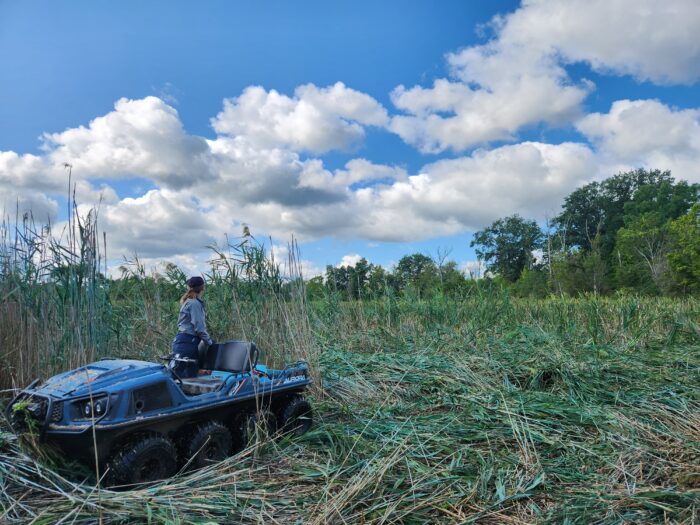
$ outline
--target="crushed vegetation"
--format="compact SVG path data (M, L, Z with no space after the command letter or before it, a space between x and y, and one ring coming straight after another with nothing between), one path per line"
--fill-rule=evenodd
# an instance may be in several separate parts
M0 422L0 522L12 524L241 523L477 523L486 524L565 523L697 523L700 518L700 301L692 298L587 297L577 298L517 299L487 281L479 281L458 298L436 294L428 298L389 294L375 300L347 301L332 292L309 303L292 256L284 279L265 253L247 237L217 251L206 294L212 334L256 340L270 362L307 358L314 371L314 427L301 437L266 439L219 464L132 491L115 492L97 487L93 473L30 441L23 443ZM105 279L100 273L99 237L93 219L79 224L78 235L63 246L27 221L0 245L0 332L1 382L7 401L11 388L106 355L153 359L168 350L183 275L173 266L160 276L148 276L137 260L126 266L122 280Z
M65 466L50 468L20 447L15 438L3 433L0 467L3 519L15 523L126 523L136 521L151 523L633 523L645 522L696 523L700 509L700 354L700 305L696 300L644 299L561 299L522 301L492 294L458 301L439 299L423 302L392 300L364 304L321 302L313 305L311 325L325 387L316 389L316 425L305 436L264 441L221 464L138 490L119 493L97 489L87 472L85 480L67 474Z

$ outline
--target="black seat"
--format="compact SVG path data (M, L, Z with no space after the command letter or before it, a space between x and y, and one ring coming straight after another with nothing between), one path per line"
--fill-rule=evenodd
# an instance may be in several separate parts
M238 373L250 371L257 363L258 351L255 342L235 341L229 341L210 346L206 353L200 368L211 370L215 370Z

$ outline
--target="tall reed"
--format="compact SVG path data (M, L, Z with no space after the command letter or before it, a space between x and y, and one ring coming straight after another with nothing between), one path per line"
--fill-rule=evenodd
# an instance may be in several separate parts
M38 226L31 214L16 216L14 222L6 215L0 228L0 358L3 366L0 370L0 388L9 388L22 385L37 376L68 368L73 368L93 359L110 340L110 324L109 284L102 272L104 243L100 244L96 208L81 218L75 208L69 226L57 234L50 224Z
M408 300L401 297L361 303L338 302L332 295L311 305L309 315L326 389L324 396L314 398L315 426L301 438L266 440L237 456L209 468L126 493L94 492L94 480L81 477L62 465L50 470L20 449L15 438L0 432L0 509L9 523L50 523L64 519L78 523L356 523L519 523L696 523L700 506L698 463L700 456L700 342L698 301L651 298L513 300L505 294L492 293L453 299Z
M314 392L315 426L301 438L266 439L220 464L129 492L95 491L95 477L67 462L51 463L29 454L0 422L0 523L317 523L412 524L435 523L652 523L695 524L700 512L700 325L700 301L692 298L589 297L524 300L511 298L506 291L479 284L457 299L438 295L429 299L389 294L376 300L343 302L333 292L312 304L306 301L297 247L291 244L289 261L276 261L264 245L247 234L213 250L206 297L213 336L257 340L272 363L310 357L323 392ZM38 373L45 375L106 353L151 357L168 349L185 274L172 264L152 275L137 258L126 262L122 280L102 277L93 219L80 221L88 235L56 242L27 217L4 229L0 332L8 367L1 374L7 386Z
M104 356L152 359L168 353L170 342L176 331L178 300L185 286L186 275L172 263L157 272L149 272L136 255L124 262L119 280L108 278L105 264L106 237L100 245L97 209L80 218L75 209L69 225L57 236L49 225L37 226L30 214L12 221L5 217L0 234L0 356L5 366L0 369L0 389L17 388L40 376L45 377L62 370L76 367ZM211 333L218 340L239 339L256 341L265 358L273 366L300 359L310 361L313 373L317 375L315 342L312 337L298 247L293 239L288 248L286 260L279 262L264 244L247 234L240 238L232 239L224 247L212 246L209 270L205 275L208 284L205 296Z

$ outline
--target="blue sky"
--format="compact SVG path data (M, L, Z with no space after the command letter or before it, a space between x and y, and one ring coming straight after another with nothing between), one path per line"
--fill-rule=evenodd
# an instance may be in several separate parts
M72 162L85 207L102 192L104 225L117 253L137 251L153 264L167 258L195 270L206 255L203 246L246 223L261 237L272 234L281 245L294 233L310 271L361 255L385 266L414 251L435 255L441 247L462 265L474 260L470 233L498 217L516 212L541 221L557 212L562 197L581 184L633 166L672 169L676 177L699 181L695 161L700 159L697 80L700 75L700 18L696 2L592 1L563 0L559 2L388 1L384 2L21 2L0 4L0 61L3 65L0 99L0 189L6 184L4 205L18 201L59 222L65 218L61 162Z

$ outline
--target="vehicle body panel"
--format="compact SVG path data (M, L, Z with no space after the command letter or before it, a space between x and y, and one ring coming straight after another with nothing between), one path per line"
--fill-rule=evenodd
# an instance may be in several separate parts
M93 463L96 456L101 464L107 459L116 444L136 433L154 432L174 438L184 427L205 420L233 421L237 414L273 404L276 400L301 392L311 383L306 364L300 361L281 370L268 369L263 365L254 365L248 372L209 371L197 378L179 381L165 365L143 361L126 359L105 359L55 376L40 384L36 382L19 393L8 407L7 416L17 431L28 430L22 426L31 425L43 441L58 444L68 455ZM20 418L20 408L25 412Z

